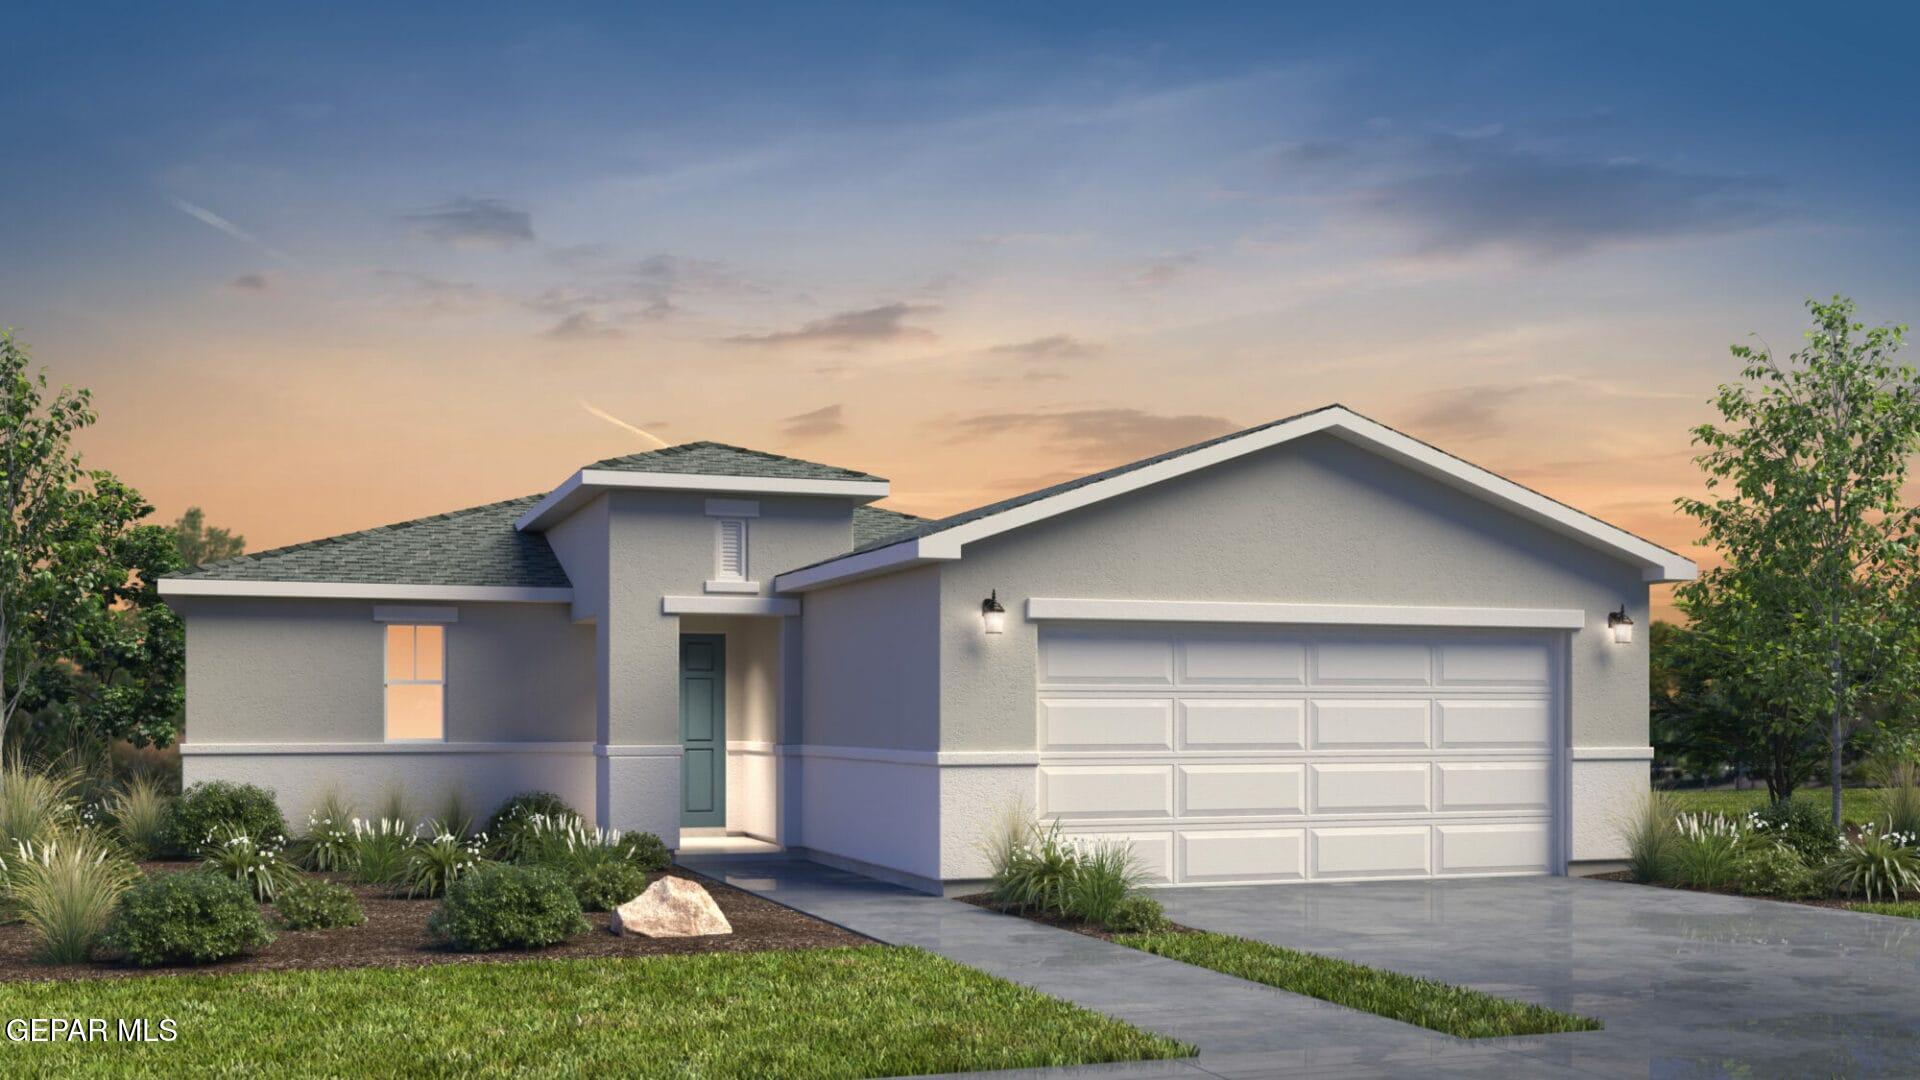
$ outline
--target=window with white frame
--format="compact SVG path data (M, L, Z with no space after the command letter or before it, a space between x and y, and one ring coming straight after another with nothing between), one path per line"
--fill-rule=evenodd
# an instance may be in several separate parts
M721 518L716 520L716 542L714 580L725 582L744 582L749 580L747 555L748 523L745 518Z
M385 627L385 724L387 741L442 741L445 735L446 654L444 625L388 623Z

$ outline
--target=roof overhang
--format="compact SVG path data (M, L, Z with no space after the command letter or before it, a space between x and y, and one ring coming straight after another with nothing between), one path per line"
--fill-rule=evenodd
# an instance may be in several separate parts
M1648 583L1692 580L1699 571L1691 560L1342 407L1334 406L1231 438L922 537L776 576L773 587L780 592L799 592L937 561L959 559L968 544L1315 433L1332 435L1562 535L1639 567Z
M566 587L479 586L377 583L264 581L196 578L161 578L157 589L163 597L193 597L400 600L419 600L465 602L571 603L573 590Z
M774 496L817 496L846 498L862 505L887 497L891 486L884 480L863 481L661 473L644 473L597 469L583 469L576 472L527 511L517 520L515 529L540 531L560 520L602 492L613 490L683 491Z

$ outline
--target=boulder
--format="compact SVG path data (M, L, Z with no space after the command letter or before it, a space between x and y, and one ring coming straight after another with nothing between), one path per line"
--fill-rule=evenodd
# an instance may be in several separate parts
M640 896L616 908L611 924L614 934L633 933L656 938L732 934L731 925L705 889L693 881L666 875L654 882Z

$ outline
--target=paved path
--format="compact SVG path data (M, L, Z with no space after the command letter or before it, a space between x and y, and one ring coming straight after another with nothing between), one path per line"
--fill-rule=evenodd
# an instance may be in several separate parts
M1581 1075L1563 1062L1562 1040L1592 1038L1586 1034L1491 1040L1462 1040L1146 954L1080 935L900 888L799 860L698 856L682 860L689 868L884 942L918 947L1200 1047L1198 1058L1177 1062L1056 1070L1057 1075L1139 1077L1354 1077L1409 1076L1499 1078Z

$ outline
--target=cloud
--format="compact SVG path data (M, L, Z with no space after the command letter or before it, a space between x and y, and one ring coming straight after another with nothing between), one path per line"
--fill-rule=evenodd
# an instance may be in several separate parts
M532 241L535 237L529 213L498 199L464 197L442 205L406 214L404 218L414 224L420 234L437 241L466 247L499 247Z
M958 431L947 441L956 443L1009 434L1037 433L1047 448L1081 467L1110 466L1172 450L1236 431L1239 426L1225 417L1197 414L1160 414L1132 408L1101 408L1057 411L1006 412L977 415L959 422Z
M236 276L227 283L229 288L241 291L256 292L263 292L270 291L272 287L272 281L263 273L254 272Z
M603 323L587 312L576 312L562 318L542 335L550 340L574 342L616 339L624 336L620 329Z
M1133 277L1134 284L1151 287L1159 287L1169 284L1185 274L1200 262L1200 254L1191 252L1162 257L1151 262Z
M374 277L394 289L396 298L403 298L406 305L429 314L441 314L472 311L502 301L495 294L475 283L448 279L416 272L380 268L372 271Z
M1019 342L993 346L987 350L990 354L1015 357L1031 360L1080 359L1097 354L1102 348L1098 345L1061 333Z
M726 340L739 344L775 346L818 344L846 348L893 341L934 340L937 336L929 330L904 324L912 316L936 312L939 307L896 302L867 309L842 312L809 322L795 330L758 335L736 335Z
M595 245L584 245L554 253L555 260L577 272L575 280L543 290L526 301L530 309L561 317L589 310L605 321L660 320L680 312L682 300L690 296L731 294L748 295L764 293L764 289L721 261L658 253L629 263L616 260L606 248Z
M785 418L780 433L786 440L804 440L820 438L836 434L846 429L843 419L843 405L835 404Z

